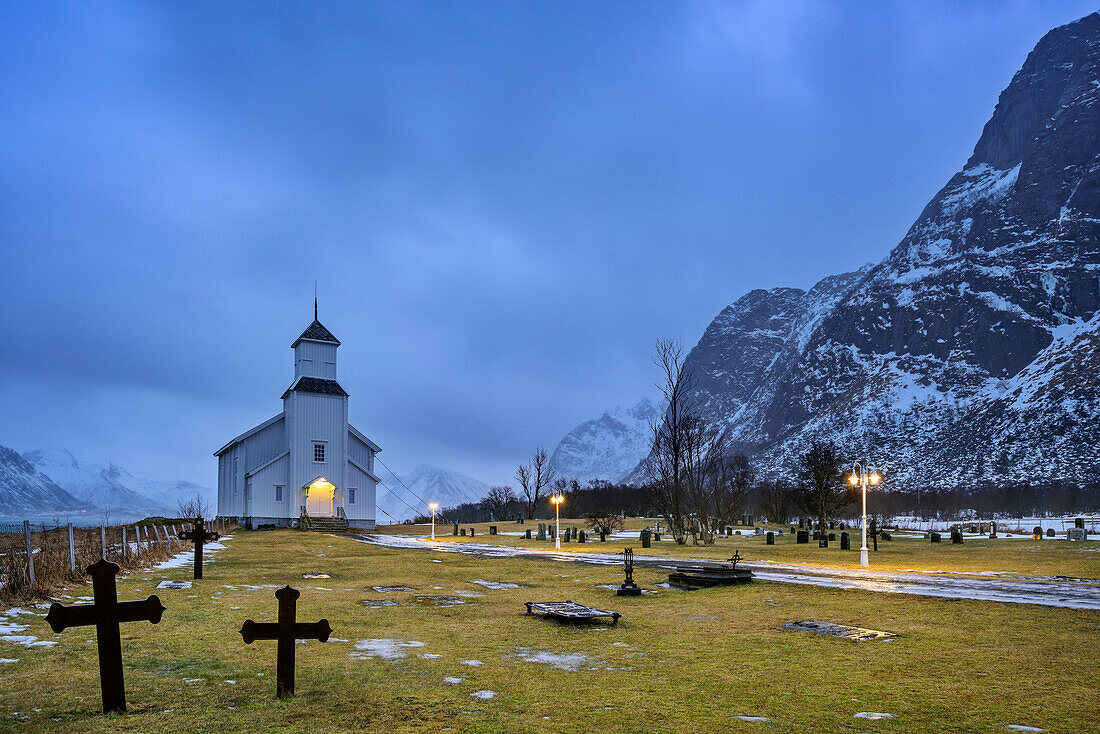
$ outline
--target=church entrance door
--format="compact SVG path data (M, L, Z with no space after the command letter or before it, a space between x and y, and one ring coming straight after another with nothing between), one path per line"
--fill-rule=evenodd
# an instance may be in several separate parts
M306 487L307 494L306 503L308 514L312 517L332 517L335 487L322 476Z

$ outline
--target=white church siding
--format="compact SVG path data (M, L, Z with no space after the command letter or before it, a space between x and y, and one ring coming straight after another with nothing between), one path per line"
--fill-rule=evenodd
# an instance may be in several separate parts
M291 454L296 458L291 467L291 480L296 492L297 506L306 504L306 487L318 477L324 477L338 489L345 487L344 468L346 450L347 402L343 397L294 392L286 399L286 414L293 417L293 435L289 436ZM317 443L324 445L325 461L319 462L314 460L314 448Z
M251 502L243 514L252 518L254 524L280 524L280 519L284 519L293 513L293 497L287 482L289 458L289 450L250 473L248 480L251 486ZM282 500L276 500L276 487L282 487Z

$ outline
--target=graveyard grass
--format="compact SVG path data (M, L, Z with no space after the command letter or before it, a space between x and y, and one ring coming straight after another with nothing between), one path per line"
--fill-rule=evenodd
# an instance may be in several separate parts
M122 601L158 593L167 608L161 624L133 623L122 626L128 714L102 716L93 629L87 627L53 635L42 617L18 617L32 635L60 642L55 648L28 648L0 641L0 656L20 660L0 665L0 730L87 732L365 731L570 732L769 730L788 731L1004 732L1010 723L1058 731L1083 731L1096 724L1100 659L1093 652L1100 637L1100 612L941 599L759 582L746 586L621 598L596 585L621 583L621 568L521 559L484 559L469 555L380 548L326 534L275 531L236 533L191 589L153 589L163 579L190 579L187 569L133 573L117 583ZM244 620L275 621L274 587L288 582L300 590L298 621L330 620L334 640L297 645L296 698L275 700L275 642L243 643L238 632ZM621 611L620 625L568 626L524 614L523 602L566 599ZM895 641L859 643L777 628L790 620L825 620L899 633ZM356 641L373 638L424 642L398 659L354 658ZM520 659L525 650L587 655L575 672ZM416 596L455 595L477 593L448 608L417 603ZM1022 540L996 552L1024 556L1006 571L1033 568ZM473 579L522 582L531 588L493 590L471 583ZM656 569L638 568L634 577L646 589L665 579ZM853 719L864 711L894 713L893 720ZM411 585L416 591L378 593L371 586ZM363 599L393 599L399 605L366 609ZM983 550L971 544L953 550L953 561ZM1100 543L1073 544L1096 558ZM766 716L774 723L741 722L737 716ZM498 692L490 701L470 696L485 689ZM73 597L91 594L88 586L66 591ZM1040 550L1066 554L1061 541ZM302 579L309 572L329 573L330 579ZM465 679L456 685L443 682L448 675Z

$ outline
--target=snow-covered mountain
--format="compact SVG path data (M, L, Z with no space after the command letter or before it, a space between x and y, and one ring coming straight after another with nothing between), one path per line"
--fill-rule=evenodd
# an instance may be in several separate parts
M1100 481L1100 375L1100 134L1100 15L1095 14L1046 34L1003 93L968 162L928 204L900 244L881 263L854 273L826 278L807 292L786 288L750 292L718 315L686 360L699 383L695 398L704 415L729 427L740 448L754 454L763 473L783 473L813 436L831 436L854 454L886 466L894 486L968 486L987 481Z
M0 515L34 515L53 512L63 513L90 510L90 506L68 493L14 450L0 445Z
M616 406L597 419L587 421L574 428L561 440L551 455L550 465L559 477L576 479L583 484L595 479L617 482L624 478L647 454L650 448L651 424L658 416L658 409L649 399L643 399L630 409Z
M489 490L489 485L460 473L424 464L417 466L410 474L401 477L401 482L413 492L406 491L403 486L392 478L384 482L386 487L379 486L376 501L378 507L377 522L381 524L411 519L417 514L426 514L430 512L412 493L422 498L424 502L438 502L441 509L465 503L480 501Z
M111 461L104 465L81 460L66 449L29 450L22 455L24 459L66 491L84 503L114 512L139 515L170 514L175 513L179 499L189 499L198 494L212 506L216 506L216 491L185 481L174 482L139 479Z

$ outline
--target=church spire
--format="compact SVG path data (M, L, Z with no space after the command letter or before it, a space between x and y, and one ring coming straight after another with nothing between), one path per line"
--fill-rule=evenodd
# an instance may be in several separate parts
M318 321L318 310L317 287L317 281L315 278L315 286L314 321Z

